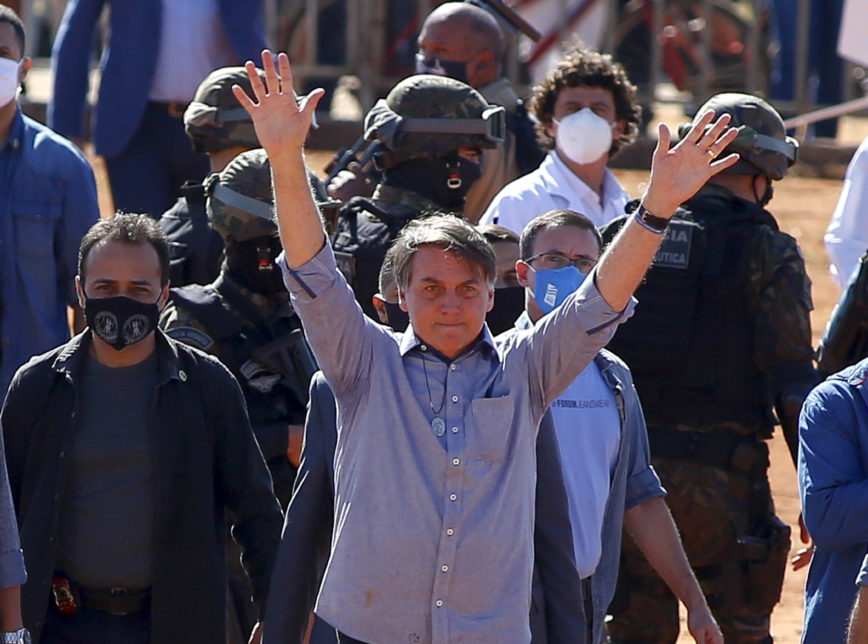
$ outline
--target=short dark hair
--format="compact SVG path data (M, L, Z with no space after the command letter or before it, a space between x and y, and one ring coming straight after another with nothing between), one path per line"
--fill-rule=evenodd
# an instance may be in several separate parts
M378 288L380 295L385 296L390 287L398 282L395 275L394 258L397 247L393 244L387 251L380 269L378 276Z
M489 286L493 286L496 276L496 261L492 247L475 227L457 216L445 214L436 214L411 221L402 230L394 242L394 271L399 288L406 289L409 283L411 259L422 246L434 246L456 253L467 261L482 268Z
M456 26L460 24L472 33L474 42L481 45L480 50L491 50L498 63L504 54L503 33L497 20L487 9L471 4L456 1L442 3L430 13L425 22L433 15L434 20L441 23L451 23Z
M566 87L591 87L609 90L612 94L615 107L616 119L625 121L626 125L622 134L613 141L609 153L612 157L623 147L635 141L641 116L641 107L636 102L636 88L630 81L622 66L614 61L610 55L577 46L566 53L554 69L550 71L539 85L534 88L529 108L537 121L536 128L539 144L545 149L554 149L554 140L545 130L552 119L557 98L562 89Z
M15 32L16 38L20 47L22 58L25 54L26 39L24 26L18 14L12 9L4 4L0 4L0 23L7 23L11 25Z
M110 218L100 219L89 230L81 240L78 257L78 272L81 282L85 281L87 259L93 247L100 243L116 241L128 244L150 244L156 252L159 259L161 275L160 286L165 286L169 280L169 247L167 238L154 219L144 214L132 214L119 212Z
M483 224L477 226L477 230L481 233L490 244L506 242L518 244L520 237L513 231L497 224Z
M566 209L558 209L549 211L531 220L523 230L519 244L519 255L522 260L526 260L534 255L533 248L536 237L542 230L571 226L592 232L601 251L603 246L601 234L590 219L580 213Z

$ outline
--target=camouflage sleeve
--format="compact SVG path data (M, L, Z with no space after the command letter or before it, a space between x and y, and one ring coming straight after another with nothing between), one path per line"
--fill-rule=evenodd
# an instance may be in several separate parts
M805 263L795 239L786 234L764 228L754 246L748 271L748 306L755 312L754 325L754 359L757 365L768 377L772 391L774 406L792 456L795 461L798 449L798 413L805 398L818 381L817 373L814 367L810 315L812 309L811 282L806 272Z
M812 361L814 353L811 343L810 313L813 308L811 293L811 284L800 249L793 238L786 234L766 229L757 238L748 269L748 305L755 313L755 360L759 368L775 380L777 370L790 363L801 363Z
M167 335L175 340L213 354L214 341L204 326L200 323L187 311L170 300L162 312L159 319L159 327Z

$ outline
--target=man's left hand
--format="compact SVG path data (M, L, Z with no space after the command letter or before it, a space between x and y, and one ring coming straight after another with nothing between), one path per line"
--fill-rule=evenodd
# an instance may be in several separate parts
M697 644L724 644L724 639L721 631L710 611L707 605L703 602L702 606L698 606L692 610L688 610L688 615L687 622L689 631Z
M668 127L661 123L658 132L658 142L653 155L651 176L643 204L651 214L666 218L670 217L679 205L694 195L711 177L736 163L739 157L734 152L721 159L716 158L737 136L738 130L726 127L732 118L725 113L712 124L714 113L708 110L680 142L670 149L671 137Z

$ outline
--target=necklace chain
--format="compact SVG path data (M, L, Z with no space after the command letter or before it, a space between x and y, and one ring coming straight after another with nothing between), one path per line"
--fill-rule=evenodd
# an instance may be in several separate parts
M446 389L446 381L444 381L444 390L439 408L434 410L433 399L430 389L429 379L427 374L426 359L424 355L421 356L423 366L423 370L425 377L427 391L429 399L429 405L433 414L438 417L445 405L447 392ZM447 370L447 380L448 378L448 368Z

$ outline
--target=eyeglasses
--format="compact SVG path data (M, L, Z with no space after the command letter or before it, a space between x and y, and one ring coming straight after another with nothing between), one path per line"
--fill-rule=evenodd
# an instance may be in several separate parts
M541 260L542 267L546 270L552 270L564 268L571 265L578 269L581 273L587 275L594 267L597 263L597 260L585 257L581 257L573 259L559 253L541 253L523 260L528 264L538 259Z

